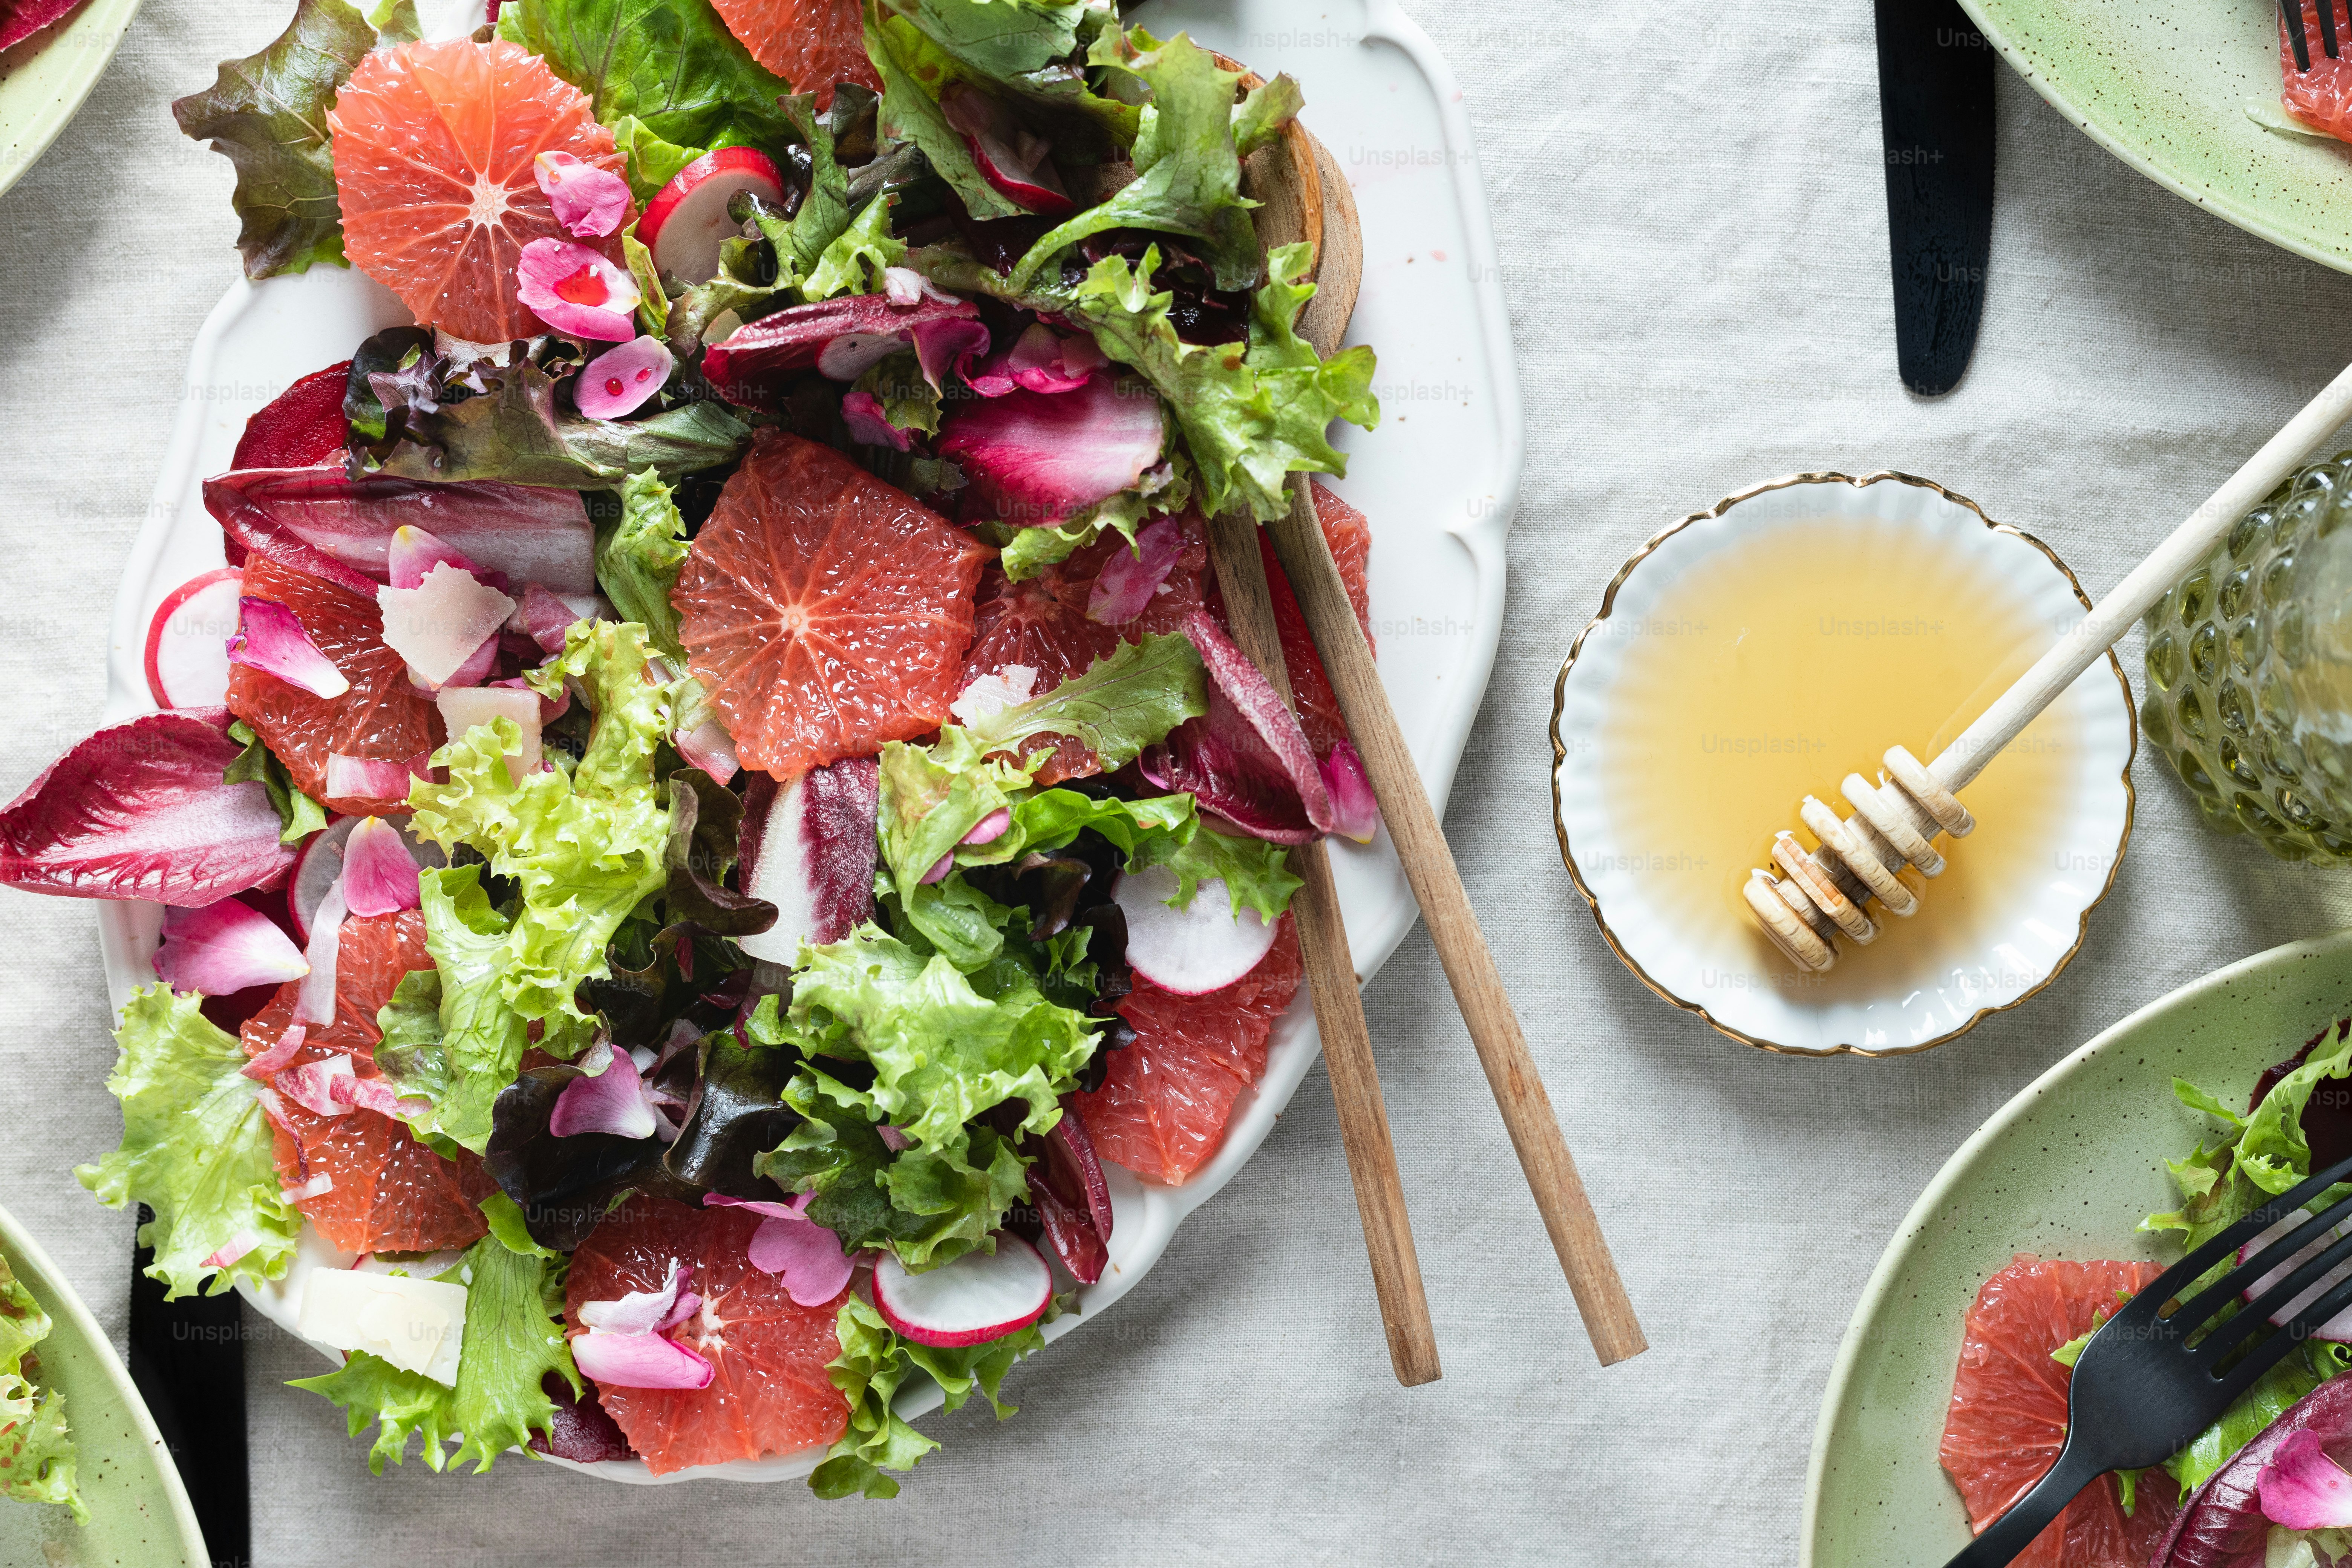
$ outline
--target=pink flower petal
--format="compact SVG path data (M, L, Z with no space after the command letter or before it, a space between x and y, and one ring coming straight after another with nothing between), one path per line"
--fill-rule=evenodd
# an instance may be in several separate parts
M310 1024L332 1025L335 1015L341 928L348 913L348 903L341 878L328 891L312 918L307 955L310 968L302 982L295 1014L296 1019Z
M1108 363L1091 337L1065 339L1044 322L1036 322L1026 329L1007 355L1003 369L1014 384L1038 393L1052 394L1074 390L1086 384L1092 371Z
M445 563L469 574L488 585L503 591L508 584L504 574L483 569L476 562L436 535L412 524L394 528L386 549L386 569L390 585L400 589L416 589L434 567Z
M320 698L333 699L348 691L351 684L335 665L316 646L290 608L276 601L247 595L239 599L239 626L226 643L229 662L255 668Z
M1173 518L1162 517L1141 530L1132 549L1115 550L1104 563L1090 592L1087 608L1087 618L1101 624L1120 625L1140 617L1182 552L1183 530Z
M249 1079L267 1084L280 1071L292 1065L307 1037L307 1027L300 1023L288 1026L277 1044L253 1058L241 1071Z
M632 276L596 250L563 240L541 237L524 246L517 265L518 294L523 304L556 331L583 339L625 342L636 336L634 313L642 296Z
M583 416L598 420L616 420L636 410L663 388L675 368L675 357L663 341L649 335L640 335L589 361L573 384L574 399Z
M803 1212L814 1196L814 1193L802 1195L791 1202L739 1199L723 1194L709 1192L703 1194L701 1202L705 1207L741 1207L770 1218L792 1219L801 1217Z
M658 1331L682 1320L676 1310L682 1295L698 1304L700 1300L687 1289L692 1271L678 1259L671 1259L662 1289L653 1292L633 1291L617 1300L598 1300L583 1302L577 1312L578 1321L593 1331L614 1334L642 1334Z
M766 1217L752 1237L748 1250L749 1261L761 1271L782 1276L788 1294L796 1304L806 1307L821 1305L834 1299L848 1282L854 1267L834 1232L801 1215L786 1218Z
M569 1343L578 1370L602 1386L657 1389L701 1389L709 1386L714 1374L711 1363L694 1352L657 1333L620 1334L593 1331L572 1338Z
M656 1136L662 1124L634 1059L626 1051L611 1050L609 1063L601 1072L570 1080L560 1094L551 1119L550 1131L558 1138L598 1131L634 1140Z
M355 1076L351 1057L339 1054L285 1070L278 1075L272 1085L282 1097L320 1116L338 1117L351 1113L352 1102L338 1099L333 1090L338 1081L350 1079Z
M921 885L934 885L944 880L953 868L953 854L951 850L940 858L919 879Z
M887 446L902 452L911 449L911 437L889 423L879 400L870 392L852 392L844 398L841 407L842 416L853 440L864 445Z
M304 976L309 967L300 951L278 925L257 910L231 898L197 909L166 908L163 923L163 941L153 958L154 971L173 991L222 996L255 985L283 984Z
M2352 1526L2352 1475L2327 1455L2316 1432L2304 1428L2290 1435L2258 1475L2256 1487L2263 1515L2274 1523L2297 1531Z
M541 152L534 162L534 178L550 201L553 214L563 229L578 237L609 236L621 226L632 204L629 187L618 174L560 151Z
M1370 843L1380 823L1380 807L1360 755L1349 741L1339 741L1318 766L1330 801L1333 820L1331 830L1360 843Z
M362 916L391 914L420 907L419 866L397 829L381 817L370 816L362 820L351 832L344 844L342 882L348 913Z
M975 320L949 319L922 321L914 325L911 333L921 372L935 392L942 391L942 378L951 367L961 374L979 355L987 352L992 339L986 325Z
M715 716L691 731L678 731L672 735L672 744L689 766L700 768L722 785L728 784L741 766L732 741Z

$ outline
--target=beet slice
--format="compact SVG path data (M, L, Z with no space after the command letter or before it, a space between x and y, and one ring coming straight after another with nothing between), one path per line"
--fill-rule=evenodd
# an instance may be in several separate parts
M536 1452L580 1463L625 1459L635 1457L620 1428L602 1405L593 1384L583 1379L582 1393L576 1396L560 1373L549 1373L542 1378L542 1390L555 1405L548 1432L532 1436L529 1446Z
M2311 1153L2311 1169L2319 1170L2352 1155L2352 1079L2326 1079L2315 1085L2298 1121ZM2282 1079L2303 1066L2316 1047L2352 1029L2352 1017L2318 1031L2295 1055L2264 1070L2259 1079L2246 1108L2249 1117Z
M836 298L780 310L742 327L704 353L703 373L722 398L741 405L754 405L774 396L797 374L814 368L835 381L852 381L873 364L912 343L917 325L979 317L978 308L970 301L925 294L909 305L894 304L887 292Z
M349 423L344 412L344 395L352 361L347 360L301 378L249 418L232 456L234 468L297 468L324 465L340 458L349 439Z
M237 892L276 885L290 871L297 851L278 841L282 824L262 783L225 784L222 774L245 749L228 734L229 710L213 706L156 712L100 730L68 752L0 813L0 884L55 896L151 900L179 907L200 907Z

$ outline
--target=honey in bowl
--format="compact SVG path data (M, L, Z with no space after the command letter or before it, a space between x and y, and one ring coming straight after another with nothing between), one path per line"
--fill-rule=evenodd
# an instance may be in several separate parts
M1826 515L1793 517L1736 533L1681 572L1669 599L1639 626L1639 656L1624 658L1607 710L1593 735L1615 849L1579 847L1580 858L1613 852L1635 858L1655 914L1680 930L1706 980L1800 986L1809 1005L1933 989L1995 992L2047 977L1998 973L2016 901L2001 892L2045 876L2067 854L2063 817L2082 762L2062 740L2069 722L2061 709L2042 715L1969 786L1963 800L1979 825L1968 838L1938 841L1948 864L1933 880L1905 871L1922 905L1908 920L1870 907L1882 934L1866 946L1841 941L1834 969L1801 977L1758 930L1740 893L1752 868L1769 866L1773 834L1790 828L1808 850L1816 844L1800 825L1799 805L1809 793L1849 815L1839 785L1849 772L1879 782L1878 758L1895 742L1929 761L2061 635L2064 623L2018 594L2014 574L1981 552L1957 551L1948 534L1879 518ZM2106 857L2078 870L2105 881ZM2019 964L2048 966L2013 948ZM2108 680L2104 661L2084 679Z

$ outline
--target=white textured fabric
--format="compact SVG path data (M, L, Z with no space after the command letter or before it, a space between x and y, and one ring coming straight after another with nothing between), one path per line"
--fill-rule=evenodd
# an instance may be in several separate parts
M1896 468L1937 479L2047 540L2099 591L2352 353L2352 280L2269 247L2133 174L2002 72L1999 197L1986 323L1970 377L1945 402L1908 400L1895 374L1868 8L1785 0L1686 16L1629 5L1477 7L1411 4L1456 66L1479 131L1528 405L1528 461L1501 658L1453 797L1452 838L1655 1348L1606 1373L1594 1366L1425 938L1413 935L1367 994L1447 1375L1409 1393L1389 1375L1328 1092L1318 1070L1250 1168L1186 1226L1144 1288L1013 1378L1022 1414L1002 1426L975 1411L925 1423L945 1443L894 1504L818 1504L798 1487L619 1489L514 1460L483 1479L404 1470L373 1480L335 1410L279 1383L318 1369L309 1352L262 1326L250 1345L257 1562L265 1568L373 1560L425 1563L709 1562L1299 1563L1463 1559L1551 1564L1790 1561L1820 1390L1846 1317L1887 1236L1948 1152L2032 1074L2111 1021L2220 963L2342 923L2352 878L2285 867L2199 827L2178 784L2143 756L2132 853L2076 963L2039 999L1927 1056L1883 1062L1780 1060L1731 1044L1657 1001L1609 955L1559 866L1548 811L1549 689L1558 662L1618 563L1658 526L1755 480L1797 469ZM188 342L234 270L227 163L175 133L165 106L279 26L283 5L149 3L85 112L0 205L0 524L14 604L0 614L0 788L27 780L93 721L100 699L107 608L180 397ZM89 906L0 896L1 1200L37 1232L107 1322L121 1323L129 1236L69 1175L116 1139L105 1005Z

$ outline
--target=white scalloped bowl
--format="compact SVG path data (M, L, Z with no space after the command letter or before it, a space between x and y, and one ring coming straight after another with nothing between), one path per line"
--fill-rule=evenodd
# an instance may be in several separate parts
M1899 1054L1936 1046L2042 989L2071 958L2127 841L2134 806L2129 771L2137 736L2128 686L2113 654L2086 671L2020 742L2033 749L2038 808L2000 844L1999 875L1981 874L1964 900L1927 881L1918 915L1883 919L1877 942L1862 951L1842 942L1840 963L1825 975L1800 975L1736 907L1740 866L1686 865L1625 848L1657 837L1642 805L1627 801L1624 715L1656 697L1664 637L1711 583L1831 522L1910 530L1900 567L1912 574L1888 588L1906 610L1964 581L1992 595L2049 641L2083 617L2088 602L2055 552L1927 480L1886 472L1861 478L1810 473L1758 486L1664 530L1624 565L1560 669L1553 722L1555 812L1564 861L1613 951L1651 989L1744 1044L1789 1054ZM1832 763L1873 776L1878 755L1897 741L1921 747L1896 713L1884 734ZM1759 731L1807 731L1801 681L1791 679L1783 714L1758 714ZM1955 866L1985 850L1990 825L1945 848ZM2003 658L2019 668L2039 647L1982 650L1985 675ZM1685 738L1694 766L1714 766L1734 788L1735 771ZM1852 643L1835 657L1867 658L1867 644ZM1872 606L1837 605L1841 614L1869 614Z
M1374 343L1382 354L1378 393L1409 416L1369 436L1341 425L1334 441L1350 452L1350 474L1335 488L1370 508L1377 531L1369 581L1384 682L1432 796L1441 811L1493 664L1503 616L1506 536L1516 502L1523 449L1517 387L1489 223L1461 96L1444 59L1391 0L1345 0L1304 31L1280 0L1161 0L1145 18L1162 35L1183 27L1267 71L1288 70L1307 85L1309 121L1351 178L1368 261L1348 341ZM359 274L324 266L256 286L238 279L207 321L192 351L187 387L147 521L128 562L113 615L107 718L111 722L153 708L142 668L145 630L157 605L182 582L223 564L221 532L201 506L200 479L225 469L247 417L299 377L347 354L373 331L410 319L389 293ZM1142 1279L1189 1213L1220 1190L1265 1140L1320 1047L1305 989L1272 1035L1265 1076L1237 1100L1223 1148L1181 1188L1157 1185L1108 1167L1116 1222L1105 1276L1078 1293L1078 1311L1045 1328L1049 1341L1088 1322ZM1333 865L1358 974L1373 974L1419 915L1384 833L1367 847L1335 841ZM127 901L100 906L101 942L114 1005L152 979L161 906ZM639 1460L577 1467L618 1482L778 1481L805 1476L821 1456L811 1450L653 1477ZM286 1277L245 1295L257 1310L291 1333L309 1272L352 1263L308 1228ZM919 1377L901 1391L897 1407L910 1418L939 1407L937 1385ZM1385 1347L1368 1310L1364 1342L1334 1352L1378 1358Z

